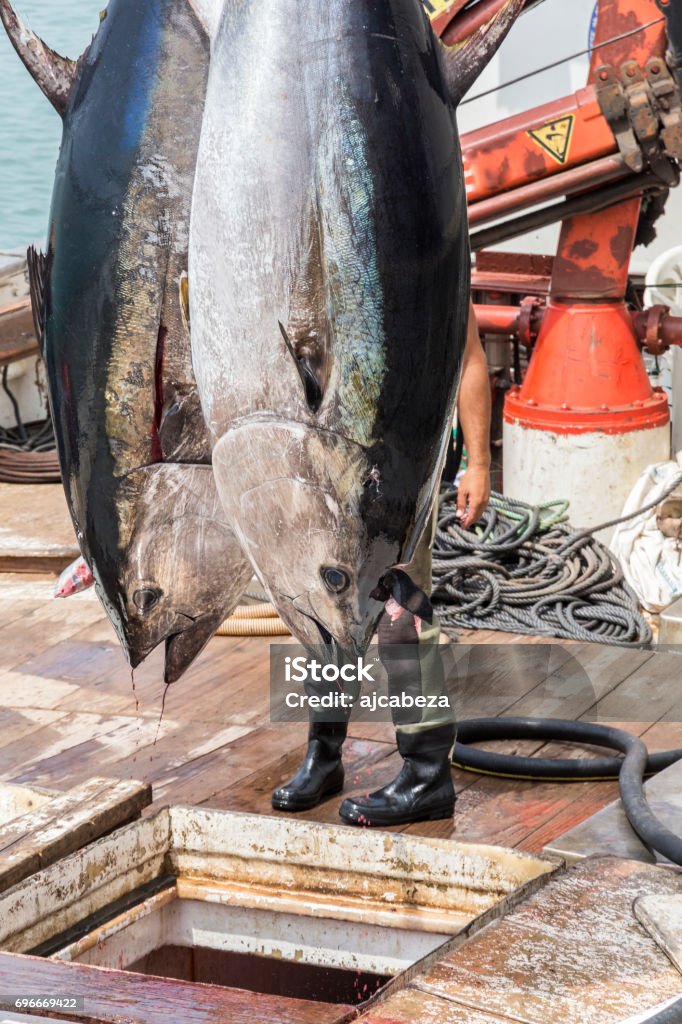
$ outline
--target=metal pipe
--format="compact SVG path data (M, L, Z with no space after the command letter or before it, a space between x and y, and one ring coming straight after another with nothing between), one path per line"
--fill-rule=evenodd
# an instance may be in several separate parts
M495 198L501 193L509 193L539 179L560 176L572 168L581 167L618 153L618 147L612 131L601 110L595 87L589 86L570 95L464 134L461 139L463 161L470 204ZM561 121L572 125L570 159L564 166L543 152L534 134L541 125Z
M633 328L639 343L651 353L656 355L664 352L672 346L682 346L682 317L670 315L669 307L658 305L643 311L632 313Z
M435 14L435 0L424 0L434 30L447 45L454 46L461 42L483 24L494 16L506 0L450 0L439 14ZM521 13L525 13L543 0L526 0Z
M603 189L588 192L572 198L472 233L470 237L472 251L479 251L508 240L557 222L574 215L589 212L596 212L624 199L640 194L647 190L665 188L655 175L630 175L627 179Z
M682 346L682 317L672 316L666 306L658 306L642 311L630 311L634 333L639 343L653 353L660 353L673 346ZM502 306L490 304L476 305L474 309L480 335L492 334L511 341L518 335L523 310L521 306ZM541 325L545 312L544 307L538 307L532 311L532 332L536 335Z
M474 310L480 334L514 335L518 332L521 309L517 306L501 306L484 304L486 305L474 305Z
M462 10L465 4L459 5L459 10L457 14L450 22L441 37L444 43L449 46L456 46L479 29L494 17L504 5L507 0L480 0L472 7Z
M617 181L632 174L619 153L592 162L512 190L497 196L472 204L469 208L469 222L471 227L501 218L519 211L547 202L560 196L569 196L586 189Z

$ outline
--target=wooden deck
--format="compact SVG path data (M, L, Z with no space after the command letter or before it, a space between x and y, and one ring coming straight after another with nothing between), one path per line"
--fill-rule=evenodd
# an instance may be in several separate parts
M0 572L0 779L63 791L98 777L140 780L154 785L154 806L173 802L271 814L270 791L292 775L306 751L306 725L271 723L269 715L269 639L216 637L182 680L168 690L161 720L163 650L158 650L133 675L93 591L61 601L53 600L55 573ZM461 635L459 642L477 644L458 712L464 717L506 714L609 720L642 736L651 750L682 747L682 710L677 683L682 662L672 655L581 645L530 665L537 640L483 630ZM458 797L455 822L424 823L408 827L410 832L499 844L534 852L617 797L615 782L567 784L506 780L453 771ZM73 544L61 486L0 487L0 571L29 554L42 571L45 550ZM352 723L345 748L346 794L367 792L392 778L400 766L391 724ZM511 752L570 756L578 751L563 745L516 742L490 745ZM339 796L305 815L313 820L338 822Z
M270 791L292 775L305 751L306 727L302 724L278 724L269 722L269 640L215 638L185 677L168 691L162 720L162 651L158 651L132 675L111 628L92 591L60 602L52 599L54 575L0 574L0 779L63 791L94 777L136 778L153 784L155 805L173 802L271 814ZM480 632L461 639L486 646L486 662L474 680L494 713L559 715L563 717L614 718L645 739L652 751L682 745L674 657L596 647L580 651L584 674L545 673L526 679L513 667L525 638ZM535 783L478 776L456 770L454 776L458 799L455 821L410 826L409 832L487 842L535 852L616 797L615 782L571 784ZM391 724L352 724L345 750L347 793L366 792L387 782L400 768ZM565 746L519 743L495 744L496 748L565 756ZM305 815L313 820L338 822L338 797Z
M153 784L154 801L143 814L170 802L271 814L270 791L292 775L306 750L306 724L274 724L269 717L269 640L216 637L182 680L167 690L163 716L162 650L157 651L133 676L93 591L62 601L53 600L55 573L0 572L0 780L59 793L36 814L57 853L74 835L53 832L55 809L79 796L77 819L84 832L99 830L105 806L88 811L104 791L122 818L144 805L147 795L127 779ZM407 972L386 992L386 1001L368 1007L367 1024L419 1020L488 1024L526 1019L545 1024L597 1024L619 1020L634 1010L680 993L680 976L632 916L632 900L643 893L679 892L679 874L610 858L588 861L556 879L510 914L459 946L459 940L430 957L421 973ZM549 650L540 640L480 631L460 636L459 657L469 643L469 674L459 696L461 716L530 715L612 721L642 736L651 750L682 746L678 657L588 645ZM405 832L486 843L536 852L617 797L616 782L568 784L506 780L453 771L458 797L455 820L412 825ZM88 998L81 1020L114 1021L123 1009L130 1021L160 1020L171 1003L187 1021L253 1020L253 995L238 990L189 986L172 980L131 975L99 980L95 996L89 967L2 954L0 971L10 991L65 989ZM10 551L28 546L36 561L65 529L58 493L48 487L31 503L0 488L1 522ZM400 769L392 725L352 722L345 750L347 793L366 792L386 782ZM258 996L258 1019L286 1022L348 1019L345 1007ZM512 752L570 756L579 751L558 743L509 742L491 745ZM32 834L11 848L20 877L41 839ZM337 824L339 796L303 816ZM5 847L17 839L7 825Z
M52 573L58 573L75 559L80 553L69 514L66 505L61 485L27 484L2 484L0 486L0 572L23 572L28 571Z

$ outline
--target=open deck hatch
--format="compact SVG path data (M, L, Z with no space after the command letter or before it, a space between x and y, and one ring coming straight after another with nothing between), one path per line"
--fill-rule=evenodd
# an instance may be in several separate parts
M48 868L0 896L0 949L109 969L219 985L300 1000L355 1005L373 996L386 982L466 930L477 918L486 918L536 887L556 869L557 862L499 848L225 811L172 807L138 820Z

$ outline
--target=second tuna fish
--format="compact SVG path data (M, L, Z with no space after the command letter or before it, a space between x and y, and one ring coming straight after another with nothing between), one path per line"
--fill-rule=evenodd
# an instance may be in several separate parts
M20 56L65 121L55 183L46 259L32 259L33 294L49 376L50 394L65 491L84 556L93 571L97 589L133 666L166 641L166 681L177 679L239 599L252 572L220 508L210 468L210 449L192 373L187 325L183 321L180 281L187 264L189 210L209 61L209 39L189 0L111 0L91 46L77 64L59 57L18 22L7 0L0 0L0 14Z

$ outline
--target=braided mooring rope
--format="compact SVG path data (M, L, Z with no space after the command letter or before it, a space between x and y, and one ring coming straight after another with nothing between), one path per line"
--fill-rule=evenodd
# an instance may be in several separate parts
M447 487L441 494L437 531L433 551L433 603L443 626L498 630L629 647L641 647L651 642L652 633L614 555L592 535L593 531L575 531L567 522L568 503L560 500L535 507L494 492L485 515L475 529L463 529L456 514L456 490Z

